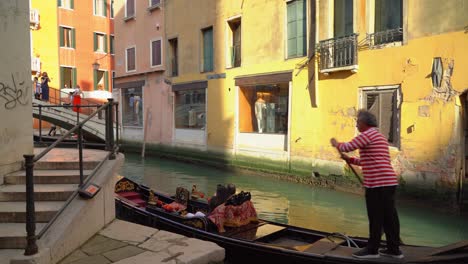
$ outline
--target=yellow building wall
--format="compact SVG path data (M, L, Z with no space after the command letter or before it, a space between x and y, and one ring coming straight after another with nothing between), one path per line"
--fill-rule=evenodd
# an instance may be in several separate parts
M57 1L31 0L31 8L39 10L40 20L39 26L37 30L32 30L32 57L39 57L41 61L41 72L47 72L51 81L49 84L50 88L55 89L60 89L60 75L58 66L59 64L59 40L57 10ZM53 96L51 90L50 94Z

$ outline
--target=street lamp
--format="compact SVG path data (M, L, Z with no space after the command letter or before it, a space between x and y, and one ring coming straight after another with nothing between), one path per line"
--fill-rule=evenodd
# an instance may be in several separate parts
M92 65L93 69L95 70L99 70L100 65L97 61L97 59Z

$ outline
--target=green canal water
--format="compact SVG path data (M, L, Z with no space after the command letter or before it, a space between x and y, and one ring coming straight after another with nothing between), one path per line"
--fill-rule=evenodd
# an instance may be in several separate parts
M245 173L238 173L228 172L213 168L150 157L143 159L136 155L127 153L125 163L121 170L120 174L131 179L157 190L172 194L179 185L191 190L192 185L196 184L198 189L211 196L215 191L217 184L235 183L238 191L249 191L252 195L252 200L260 218L282 223L308 228L332 232L341 232L349 235L368 236L368 225L364 199L362 196L295 183L278 180L273 178ZM444 245L468 238L468 219L461 216L439 213L429 208L423 208L398 202L398 209L401 225L401 237L406 244L412 244L434 246Z

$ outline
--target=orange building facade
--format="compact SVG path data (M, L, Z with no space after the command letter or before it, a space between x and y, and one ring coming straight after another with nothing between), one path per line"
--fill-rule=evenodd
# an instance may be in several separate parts
M114 37L113 0L90 0L86 1L68 0L49 1L31 0L30 11L32 78L46 71L50 79L50 100L68 97L65 92L60 93L60 89L80 86L81 90L85 93L84 97L93 98L96 93L91 92L96 90L112 91L112 81L114 53Z

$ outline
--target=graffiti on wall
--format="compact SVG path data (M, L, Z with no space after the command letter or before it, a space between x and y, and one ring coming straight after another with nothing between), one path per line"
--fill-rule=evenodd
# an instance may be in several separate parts
M31 85L25 82L24 80L20 81L16 79L14 74L11 74L11 81L4 81L0 80L0 108L2 105L5 109L10 110L14 109L18 106L23 106L29 104L28 94L28 90L31 89Z

